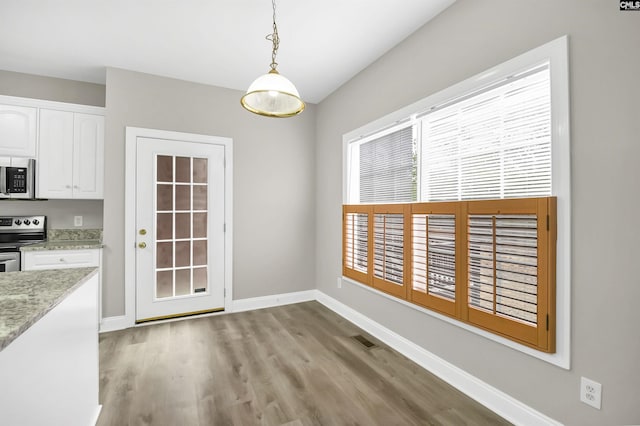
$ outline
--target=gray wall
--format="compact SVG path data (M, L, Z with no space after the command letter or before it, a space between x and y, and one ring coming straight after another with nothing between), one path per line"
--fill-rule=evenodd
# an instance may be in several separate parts
M38 215L43 214L47 216L48 228L53 229L89 229L102 228L103 224L103 202L100 200L58 200L36 201L4 200L0 202L0 216L27 215ZM79 227L74 227L74 216L83 216L83 225Z
M233 299L239 299L313 289L315 285L315 197L313 191L315 180L314 144L315 136L315 107L311 104L302 115L287 119L270 119L251 114L240 107L241 92L117 69L108 69L106 101L106 160L104 237L105 243L103 294L105 317L124 314L124 193L125 127L132 126L228 137L233 139L234 202L233 233Z
M98 84L41 76L13 72L0 70L0 94L4 95L39 99L103 107L105 104L105 86Z
M511 0L460 0L318 105L316 154L317 158L317 231L317 285L319 289L466 371L549 416L569 425L640 424L640 407L637 387L640 382L640 339L637 304L640 299L640 289L637 264L640 259L640 229L638 225L640 168L637 164L640 157L640 58L638 47L640 36L640 14L618 11L617 1L585 0L544 0L533 2L515 2ZM572 161L572 370L564 370L405 307L352 285L336 289L336 277L341 275L341 135L564 34L569 34L570 66ZM601 412L579 402L579 376L586 376L604 385Z
M0 70L0 95L14 96L96 106L104 106L105 92L105 86L96 84L12 72ZM55 229L68 228L73 228L73 215L83 215L83 228L101 228L103 216L102 207L104 202L95 200L60 200L38 201L6 201L0 201L0 215L20 215L43 214L48 216L48 226Z

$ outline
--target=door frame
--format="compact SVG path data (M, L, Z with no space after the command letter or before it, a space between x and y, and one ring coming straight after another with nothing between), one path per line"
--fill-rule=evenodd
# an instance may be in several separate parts
M125 227L124 244L125 315L126 327L135 327L136 291L136 188L137 141L138 137L145 138L162 139L220 145L224 146L225 163L224 174L225 178L224 193L225 208L224 213L225 218L224 251L225 255L224 264L224 306L227 311L232 308L232 298L233 212L233 199L232 195L233 183L233 154L231 138L144 128L126 126L125 142Z

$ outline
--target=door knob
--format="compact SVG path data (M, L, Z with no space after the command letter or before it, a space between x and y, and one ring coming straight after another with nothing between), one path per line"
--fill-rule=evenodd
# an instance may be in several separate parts
M146 243L144 242L142 242L138 244L138 247L142 249L146 248Z

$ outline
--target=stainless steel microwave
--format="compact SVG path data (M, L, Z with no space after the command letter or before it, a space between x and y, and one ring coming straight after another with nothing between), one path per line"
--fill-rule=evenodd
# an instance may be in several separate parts
M35 199L35 159L12 157L0 157L0 199Z

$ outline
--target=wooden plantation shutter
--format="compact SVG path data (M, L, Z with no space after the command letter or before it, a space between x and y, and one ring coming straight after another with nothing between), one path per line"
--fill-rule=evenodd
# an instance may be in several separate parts
M556 198L552 197L539 198L377 205L343 205L343 275L399 298L438 312L545 352L555 352Z
M466 319L470 323L508 337L547 352L555 352L555 282L556 198L530 198L526 199L475 201L466 203L465 213L467 222L465 233L467 286L465 295Z
M411 302L454 316L456 312L456 288L459 274L457 270L460 265L456 259L458 256L460 233L457 231L460 227L459 203L451 202L447 203L421 203L412 205L411 212L411 280L409 292Z
M374 287L401 298L406 298L406 284L408 280L407 267L409 256L409 220L410 205L373 205L373 278L372 283Z
M373 209L369 206L343 206L343 275L367 284L371 284L369 272L369 266L372 260L372 253L370 247L370 237L372 233L371 228L372 223L370 214Z

